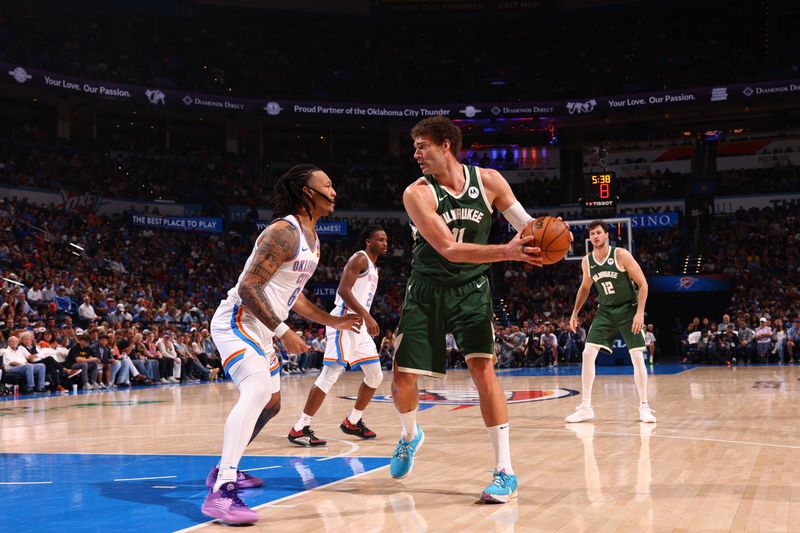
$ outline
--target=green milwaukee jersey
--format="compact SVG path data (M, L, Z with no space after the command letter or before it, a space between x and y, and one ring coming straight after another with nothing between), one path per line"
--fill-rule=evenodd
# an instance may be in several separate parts
M492 224L492 209L487 200L477 166L462 165L466 176L465 188L457 196L439 185L433 176L424 176L418 179L425 181L435 196L437 213L441 216L457 241L478 244L487 244ZM414 241L412 253L412 275L419 274L422 278L438 285L450 287L460 285L477 277L488 268L489 264L463 263L453 263L441 256L411 224Z
M635 303L638 298L638 292L627 271L621 270L617 264L616 257L616 247L609 247L608 256L602 261L597 261L592 253L588 254L589 262L589 274L598 293L598 301L600 306L616 306L628 303Z

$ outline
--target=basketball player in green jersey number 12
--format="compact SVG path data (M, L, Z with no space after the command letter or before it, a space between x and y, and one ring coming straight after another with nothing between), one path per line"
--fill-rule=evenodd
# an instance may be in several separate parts
M461 143L461 130L443 115L422 120L411 131L415 151L414 156L424 175L405 189L403 197L404 206L411 220L414 237L411 273L398 329L393 374L392 395L403 426L401 437L392 456L390 467L391 477L405 478L412 470L415 454L424 442L424 434L417 422L418 396L417 375L444 378L446 370L445 333L452 332L463 352L479 396L482 416L488 429L495 453L495 469L492 483L481 494L482 501L507 502L517 495L517 480L511 465L508 416L505 394L494 372L493 312L488 280L484 273L489 263L511 260L541 266L540 249L532 246L530 236L522 239L519 232L531 218L516 199L508 183L497 171L459 164L457 156ZM488 245L493 207L497 207L519 233L506 245Z
M595 376L595 361L599 351L611 352L618 333L622 335L627 345L634 368L634 379L640 399L639 415L642 422L654 423L656 419L648 404L647 383L648 378L645 361L644 311L648 293L647 281L639 265L629 251L609 245L609 235L605 222L599 220L589 223L589 238L594 249L582 259L582 282L577 292L575 304L570 321L570 328L574 333L579 323L578 314L588 295L593 283L598 293L598 309L586 339L582 364L582 401L575 412L565 418L568 423L582 422L595 418L591 402L592 388Z

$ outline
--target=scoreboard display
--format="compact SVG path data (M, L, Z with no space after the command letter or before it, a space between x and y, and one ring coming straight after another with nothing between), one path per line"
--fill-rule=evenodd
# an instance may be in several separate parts
M614 208L617 198L616 183L616 173L609 171L602 172L590 173L584 175L584 194L582 199L583 207L588 208Z

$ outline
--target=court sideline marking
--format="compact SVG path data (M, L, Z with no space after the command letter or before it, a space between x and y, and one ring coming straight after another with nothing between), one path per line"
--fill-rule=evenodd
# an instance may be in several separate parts
M344 482L351 481L362 476L388 468L391 465L386 465L353 476L334 481L330 483L283 497L273 501L253 507L251 509L258 510L273 506L276 507L287 507L275 505L279 503L296 497L311 492L324 488L330 487ZM180 530L178 530L174 533L181 533L193 531L212 525L220 525L216 519Z
M731 444L751 445L792 449L800 449L800 445L779 444L750 441L744 441L724 439L719 439L707 437L696 437L681 435L669 435L652 433L651 437L656 437L686 440L704 441ZM571 435L575 435L570 430L566 429L530 428L518 427L514 426L513 431L544 432L551 432L558 433L565 432ZM640 437L640 433L633 433L602 431L595 430L594 435L625 436ZM440 429L447 429L485 431L485 427L467 426L435 426ZM390 427L375 424L374 427ZM658 427L656 423L652 426ZM667 428L662 427L665 431ZM636 423L641 424L641 422Z

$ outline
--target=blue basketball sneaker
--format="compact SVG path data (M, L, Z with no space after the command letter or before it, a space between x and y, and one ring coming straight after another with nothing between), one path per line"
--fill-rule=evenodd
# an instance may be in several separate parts
M506 474L504 470L496 471L493 472L493 480L482 493L480 499L485 502L490 503L506 503L517 496L517 479L516 475L512 475Z
M413 440L408 441L401 437L392 456L390 464L390 473L393 478L398 479L405 478L411 471L413 466L415 453L418 451L424 441L424 434L418 423L417 425L417 435Z

